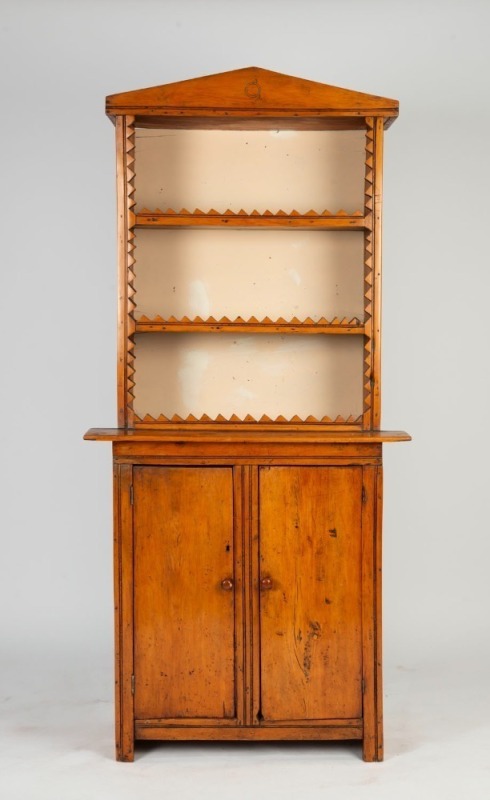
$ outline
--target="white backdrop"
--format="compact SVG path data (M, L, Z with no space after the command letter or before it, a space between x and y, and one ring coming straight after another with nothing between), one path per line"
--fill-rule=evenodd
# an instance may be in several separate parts
M398 687L410 710L421 696L410 670L431 677L424 690L423 727L481 732L489 717L487 683L481 682L487 698L472 690L488 656L490 597L490 536L488 470L489 339L487 320L490 291L488 231L490 93L489 2L474 0L301 0L207 0L66 0L1 0L1 125L2 326L1 537L1 644L9 675L24 676L7 694L22 699L47 686L53 674L65 695L103 693L110 717L112 667L111 464L110 445L81 442L87 427L115 426L115 343L116 278L114 127L104 116L104 95L252 65L400 100L400 117L385 137L383 427L407 429L415 441L385 447L384 596L386 691ZM400 728L391 740L392 753L414 750L408 739L422 735L421 718L412 731ZM10 798L44 797L39 786L32 789L12 778ZM453 699L458 690L467 717L459 719ZM483 768L475 784L475 798L490 776ZM107 764L111 756L111 727L104 730ZM97 753L99 727L95 724L90 746Z

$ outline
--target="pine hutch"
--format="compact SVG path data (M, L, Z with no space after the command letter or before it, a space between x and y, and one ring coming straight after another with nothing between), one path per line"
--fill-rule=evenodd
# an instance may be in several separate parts
M118 429L90 429L85 439L112 442L114 471L116 693L116 758L133 760L135 740L361 740L365 761L382 760L381 594L382 444L411 438L403 432L380 430L381 229L383 133L398 116L398 102L252 67L107 97L107 113L116 127L118 230Z

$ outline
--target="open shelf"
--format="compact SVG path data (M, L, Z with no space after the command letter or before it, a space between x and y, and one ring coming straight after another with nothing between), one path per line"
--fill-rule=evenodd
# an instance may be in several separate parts
M238 212L243 208L254 209L264 216L267 209L364 209L365 155L365 130L347 131L297 131L285 130L249 131L148 129L135 127L134 213L141 215L144 209L232 209ZM217 221L226 215L211 215L210 224L230 225ZM185 213L183 223L189 223L189 218Z
M351 415L345 418L340 415L333 419L327 416L317 418L312 415L302 418L296 415L288 419L281 415L274 418L268 416L264 414L260 418L256 418L249 414L241 418L234 414L226 417L220 414L214 419L205 414L202 415L198 418L191 414L185 417L175 414L171 417L167 417L161 413L157 418L148 414L141 418L135 415L135 425L153 425L173 423L182 424L225 424L229 423L238 424L256 423L265 424L277 424L290 425L295 424L350 425L360 425L362 421L362 415L357 417Z
M246 320L240 317L231 320L226 317L218 319L211 317L204 319L197 317L190 319L186 317L178 319L172 316L166 319L158 315L152 318L143 315L135 321L135 333L183 332L231 333L245 333L315 334L360 335L365 334L365 326L356 318L335 318L329 321L323 317L316 321L309 317L303 320L296 318L289 320L281 318L273 320L267 317L261 320L252 317Z
M320 341L318 336L283 335L257 335L235 330L233 336L211 336L201 332L169 332L163 336L150 336L140 333L134 334L134 414L141 421L171 420L177 417L184 421L190 417L238 421L260 421L264 418L288 422L299 419L318 422L340 422L353 425L363 412L363 336L326 336Z
M360 210L349 214L343 208L334 213L326 209L320 212L311 209L305 213L301 213L294 209L290 212L285 212L281 209L274 213L268 210L260 214L256 209L249 213L242 209L237 212L228 209L222 212L211 209L205 212L197 208L192 212L184 208L177 211L173 209L162 210L158 208L154 210L144 208L134 216L134 224L136 228L190 228L194 227L235 228L241 227L279 229L297 228L319 230L371 230L372 216L364 216Z
M235 319L278 320L352 318L364 320L364 236L355 231L346 231L340 235L333 231L279 230L235 229L229 231L196 228L192 229L137 229L133 242L135 319L144 315L151 320L159 316L163 319Z

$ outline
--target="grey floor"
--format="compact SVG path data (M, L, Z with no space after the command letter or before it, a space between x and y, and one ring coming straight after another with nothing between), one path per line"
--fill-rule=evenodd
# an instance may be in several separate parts
M344 798L474 800L490 797L490 659L478 648L455 648L450 652L428 652L411 663L385 664L385 722L386 758L383 764L365 764L361 759L359 745L338 743L259 743L152 744L138 746L135 764L119 764L113 760L113 715L110 654L50 653L50 657L28 652L3 664L0 747L0 798L7 800L117 800L165 798L183 800L208 797L217 800L312 798L321 797Z

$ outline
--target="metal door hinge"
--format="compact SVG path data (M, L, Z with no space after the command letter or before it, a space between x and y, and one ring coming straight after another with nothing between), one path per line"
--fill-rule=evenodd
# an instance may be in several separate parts
M361 681L361 693L364 694L365 692L366 684L365 686L365 681L364 677Z
M131 694L134 695L135 693L135 678L134 674L132 675L131 676Z
M133 486L131 483L130 488L130 504L133 505L134 503L134 493Z
M365 488L363 485L362 490L362 503L366 503L367 501L367 493Z

